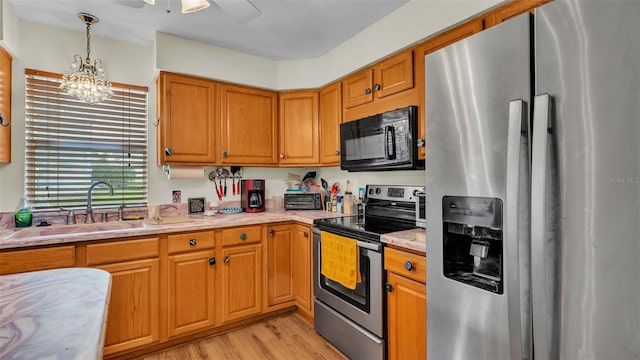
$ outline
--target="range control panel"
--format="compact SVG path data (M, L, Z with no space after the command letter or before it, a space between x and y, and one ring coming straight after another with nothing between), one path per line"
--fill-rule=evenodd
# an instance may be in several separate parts
M372 199L393 201L412 202L418 202L418 194L423 194L425 190L425 186L397 185L367 185L366 192L366 198Z

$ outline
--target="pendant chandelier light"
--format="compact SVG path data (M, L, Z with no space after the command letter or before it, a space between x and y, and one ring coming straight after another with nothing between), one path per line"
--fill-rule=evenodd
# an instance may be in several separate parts
M60 88L68 94L81 100L89 104L96 104L112 96L111 83L105 79L101 59L95 59L92 66L90 56L90 27L100 20L96 17L87 13L78 13L78 17L86 24L86 28L87 48L86 46L87 55L84 61L80 55L76 54L71 67L73 72L64 74Z

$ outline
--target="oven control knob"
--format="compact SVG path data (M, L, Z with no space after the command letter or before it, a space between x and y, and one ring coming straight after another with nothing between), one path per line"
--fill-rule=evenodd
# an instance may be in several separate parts
M370 195L374 193L374 191L372 187L371 189L370 187L369 192Z
M387 283L386 282L385 287L386 291L388 292L392 292L393 290L393 286L391 284Z
M381 193L381 189L380 188L376 188L375 193L379 195Z
M406 261L404 266L406 270L410 271L414 268L412 263L410 262L412 261Z

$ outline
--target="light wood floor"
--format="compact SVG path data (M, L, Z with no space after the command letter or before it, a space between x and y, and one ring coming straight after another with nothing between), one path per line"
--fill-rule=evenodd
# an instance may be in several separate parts
M296 313L291 313L273 318L227 333L203 339L199 341L177 347L141 358L141 360L223 359L240 359L244 360L263 359L272 359L276 360L285 359L348 359L314 331L313 326Z

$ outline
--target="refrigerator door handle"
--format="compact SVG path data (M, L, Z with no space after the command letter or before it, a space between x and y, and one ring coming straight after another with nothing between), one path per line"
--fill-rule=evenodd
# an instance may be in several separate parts
M520 202L526 199L520 199L521 153L522 136L527 137L527 127L526 104L523 99L509 101L509 116L508 129L506 183L505 230L505 250L507 269L508 319L509 331L511 335L510 348L510 359L529 359L528 346L524 346L521 328L522 322L527 320L521 318L520 280L520 273L519 248L521 237L519 233L519 208Z
M551 96L547 94L541 94L534 97L533 134L532 140L531 203L531 268L540 270L531 272L532 282L532 310L534 318L533 325L534 351L536 359L549 359L552 353L550 339L551 326L549 316L551 309L548 303L548 288L546 278L546 220L545 207L547 164L547 143L551 126L550 116L551 112Z

